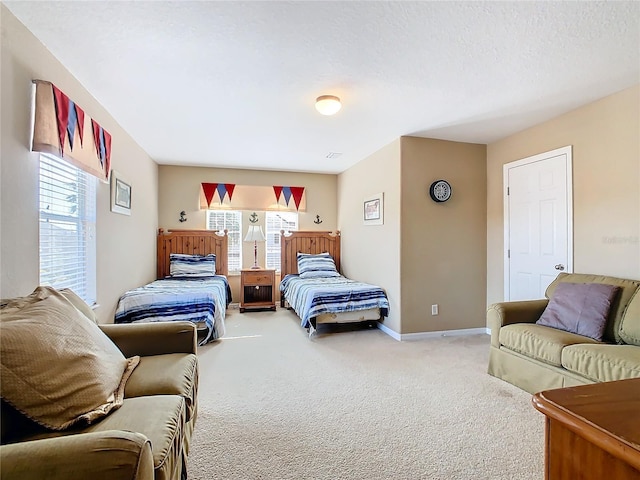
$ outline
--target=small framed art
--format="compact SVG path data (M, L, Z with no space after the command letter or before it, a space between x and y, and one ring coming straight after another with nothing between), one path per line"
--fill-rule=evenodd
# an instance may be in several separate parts
M383 193L378 193L365 199L363 203L363 220L365 225L383 225L383 212L384 208L383 199L384 201Z
M127 215L131 215L131 184L122 177L117 172L112 170L111 173L110 185L111 189L111 211L117 213Z

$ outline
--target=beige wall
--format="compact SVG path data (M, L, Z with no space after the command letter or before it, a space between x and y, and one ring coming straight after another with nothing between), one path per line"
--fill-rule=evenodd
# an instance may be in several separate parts
M124 291L141 285L155 278L155 235L157 227L157 166L114 120L108 113L21 23L8 10L1 4L1 139L0 180L1 184L0 251L0 298L30 294L39 283L38 182L39 163L38 154L29 152L29 131L30 100L32 79L48 80L55 84L112 134L112 166L132 183L132 216L125 216L111 213L109 209L109 184L99 182L97 202L97 301L100 306L96 311L100 322L112 322L117 300Z
M385 289L390 303L390 314L383 324L397 333L401 333L401 312L400 307L401 295L400 272L400 195L401 191L400 178L400 138L355 165L338 176L338 227L342 232L341 248L342 273L349 278L378 285ZM380 192L384 192L384 224L379 226L363 225L363 199Z
M51 80L113 135L112 166L132 183L132 216L123 216L109 212L109 185L99 183L97 203L97 252L98 315L101 322L110 322L120 293L155 279L155 236L158 228L205 228L204 212L198 210L198 184L204 181L257 185L290 184L307 186L307 212L300 215L300 229L342 231L343 274L384 287L391 301L391 314L384 325L399 333L446 330L478 326L479 297L486 285L486 304L503 299L503 223L502 166L506 163L567 145L573 145L574 213L574 270L640 279L640 86L633 87L486 146L486 176L478 171L484 146L406 137L399 139L339 175L328 175L191 167L157 166L91 95L4 6L0 5L1 32L0 261L0 298L28 294L38 285L38 156L28 150L31 79ZM362 225L362 199L378 192L385 193L385 221L383 226ZM454 187L453 199L443 205L436 205L428 198L428 186L435 177L448 179ZM432 318L429 313L431 303L439 303L441 315ZM244 247L245 266L251 265L251 244ZM456 302L451 284L455 279L457 295L464 294L465 302ZM486 277L483 278L482 249L486 240ZM179 211L187 211L188 223L178 223ZM486 213L479 207L486 187ZM323 219L322 225L313 224L316 214ZM422 239L425 234L433 238L426 246ZM486 214L486 237L481 226Z
M484 327L486 307L486 145L481 145L412 137L401 137L402 187L401 232L402 334ZM446 203L436 203L429 197L429 188L432 182L439 179L446 179L452 185L452 196ZM432 304L439 304L439 315L431 316Z
M640 86L636 86L589 104L549 121L491 144L487 147L487 177L488 185L487 208L487 304L503 300L504 281L503 274L503 223L502 168L506 163L569 145L573 145L574 272L604 274L640 280Z
M222 183L232 183L240 185L258 185L262 186L283 185L305 186L307 211L299 213L299 230L335 230L337 225L337 175L253 170L171 166L160 165L158 178L159 192L158 206L159 224L160 228L201 229L206 228L205 210L199 210L199 192L201 182ZM248 268L254 263L253 244L243 242L243 267ZM229 280L231 285L234 302L239 301L239 277L230 276ZM264 267L265 249L265 242L258 244L258 263ZM248 218L252 211L243 212L243 235L249 223ZM258 225L265 226L264 212L257 212L259 216ZM178 220L183 209L188 220L182 224ZM316 215L320 215L321 224L315 224Z

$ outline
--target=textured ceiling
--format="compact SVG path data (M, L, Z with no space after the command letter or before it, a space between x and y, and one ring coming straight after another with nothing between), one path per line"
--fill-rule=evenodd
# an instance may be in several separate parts
M158 163L338 173L403 135L410 135L486 144L640 82L640 2L351 2L190 2L50 2L4 1L11 10ZM320 116L313 107L316 96L333 93L343 99L343 109L333 117ZM343 153L336 158L325 158L329 152Z

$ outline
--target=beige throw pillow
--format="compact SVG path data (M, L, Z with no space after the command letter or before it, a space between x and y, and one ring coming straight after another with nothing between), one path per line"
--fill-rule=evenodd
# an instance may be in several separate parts
M61 430L79 422L90 423L122 405L126 381L139 361L139 357L126 358L97 325L80 312L64 295L50 287L38 287L33 294L10 303L0 311L1 389L2 398L30 418L43 426L56 430Z
M78 310L95 323L97 323L97 318L92 308L80 297L72 290L68 288L58 290L61 294L75 306Z

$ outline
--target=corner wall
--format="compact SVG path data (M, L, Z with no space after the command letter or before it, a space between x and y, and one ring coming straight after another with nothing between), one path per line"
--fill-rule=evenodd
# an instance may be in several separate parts
M401 181L401 238L402 334L485 327L486 319L486 146L482 145L413 137L401 137L402 176ZM447 202L437 203L430 198L429 189L432 182L441 179L447 180L452 185L452 196ZM439 313L434 317L430 311L433 304L439 305Z
M95 310L101 323L112 322L117 300L123 292L155 279L155 236L157 228L157 165L129 136L108 113L34 36L15 17L4 5L0 5L1 56L0 193L0 298L28 295L39 284L39 217L38 206L39 154L30 152L29 144L30 130L31 87L33 78L47 80L55 84L112 134L112 166L132 183L132 216L110 213L110 192L108 183L99 182L97 193L97 302L101 306Z
M504 289L503 234L503 164L569 145L573 146L573 158L574 272L600 274L640 280L640 86L635 86L599 100L551 120L491 144L487 148L487 279L488 283L487 304L502 301Z

